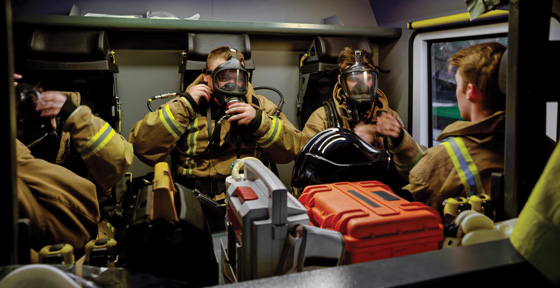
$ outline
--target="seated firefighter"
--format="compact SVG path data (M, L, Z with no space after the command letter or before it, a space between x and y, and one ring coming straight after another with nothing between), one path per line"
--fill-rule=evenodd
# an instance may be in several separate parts
M209 53L205 68L200 76L179 96L160 106L158 110L147 114L143 119L137 122L130 133L129 140L133 145L135 153L142 161L152 166L170 156L175 181L189 188L197 190L212 197L225 191L225 178L230 175L232 163L238 158L255 157L266 163L287 163L293 160L299 148L301 133L290 122L283 113L279 113L275 104L263 96L256 94L248 80L248 73L244 66L244 56L236 50L225 47L217 47Z
M387 96L377 87L377 72L370 54L363 49L355 50L347 46L338 56L338 65L341 71L333 91L333 97L324 106L317 109L311 114L302 131L302 138L300 149L315 135L326 128L335 127L340 127L355 133L368 143L378 148L383 148L383 138L376 135L376 127L377 115L379 111L388 112L402 123L397 113L389 108Z
M460 113L464 121L457 121L447 126L437 138L442 143L427 150L416 143L410 134L406 132L395 118L385 113L378 117L378 133L388 136L388 150L394 154L395 166L402 177L408 180L409 184L402 188L411 192L414 200L423 202L442 212L442 202L449 198L483 194L490 195L493 200L500 202L500 194L490 190L492 172L502 172L504 163L505 95L499 90L499 69L502 56L507 48L499 43L484 43L462 49L448 60L450 73L454 73L457 84L456 95Z
M81 104L80 93L74 92L45 91L41 93L25 83L20 83L17 90L18 94L18 139L30 149L34 156L65 167L77 174L91 181L96 185L97 197L101 206L106 206L114 203L113 186L122 179L132 163L133 159L132 145L121 135L114 130L107 122L93 113L90 107ZM19 75L19 79L23 78Z
M72 140L76 141L75 147L80 151L89 150L83 147L92 147L91 141L84 141L88 136L108 133L97 132L97 125L105 122L92 115L91 110L86 107L78 107L71 102L73 98L52 90L41 94L28 85L14 82L17 92L16 106L18 123L18 138L16 142L17 194L19 219L29 219L29 244L32 251L37 252L46 246L65 243L71 245L76 255L81 255L87 242L93 239L109 235L99 228L99 222L101 218L99 198L104 196L106 190L98 191L99 187L116 180L116 176L106 170L106 175L97 186L93 179L102 172L104 165L94 166L95 173L89 174L89 180L64 166L65 161L53 163L37 157L31 152L30 147L35 148L35 144L40 147L50 147L36 144L48 135L52 135L57 147L62 140L57 135L67 135L62 139L65 144L54 152L67 153L68 145ZM107 156L107 149L118 147L132 149L131 145L118 145L126 142L122 136L118 139L109 132L109 136L100 137L106 142L101 148L92 150L85 160L86 164L99 163L98 158L116 161L126 156L126 152L116 157ZM37 262L37 253L31 253L31 263ZM14 80L22 79L22 75L14 74ZM56 128L63 129L63 134L56 134ZM29 131L33 127L40 131ZM111 151L120 154L122 150ZM105 131L113 131L109 126ZM19 138L25 139L26 145Z
M17 183L17 191L19 218L29 218L30 232L30 244L32 249L37 252L46 245L52 245L62 243L68 243L77 251L82 250L88 241L96 238L98 231L98 224L100 217L95 185L86 179L61 166L34 157L26 146L16 139Z

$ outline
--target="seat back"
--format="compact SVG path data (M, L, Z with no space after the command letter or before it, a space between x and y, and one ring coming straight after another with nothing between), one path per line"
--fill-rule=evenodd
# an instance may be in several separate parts
M81 104L89 106L95 114L107 121L116 131L120 132L120 102L116 94L116 75L119 71L115 61L114 55L110 49L107 33L103 31L60 30L39 29L31 32L29 36L23 66L24 82L33 85L38 85L44 90L51 90L80 92L81 98Z

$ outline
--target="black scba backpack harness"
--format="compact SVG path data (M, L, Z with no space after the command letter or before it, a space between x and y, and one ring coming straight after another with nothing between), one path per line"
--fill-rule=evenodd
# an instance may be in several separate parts
M220 139L221 125L222 119L218 120L214 128L212 128L212 112L211 105L208 105L206 114L209 139L209 143L203 151L199 153L188 153L182 150L176 145L175 150L180 154L188 158L192 158L196 161L209 153L211 156L215 152L220 148ZM240 159L241 139L243 135L240 132L236 135L237 139L237 155ZM261 109L259 101L257 97L252 97L251 104L255 107ZM186 132L181 137L178 143L184 143L185 139L188 135Z
M337 111L337 107L333 99L331 98L323 102L323 106L325 110L326 116L326 121L329 128L343 128L343 124L342 115L348 120L348 115L346 110L342 108L338 109L339 113ZM374 105L381 109L383 108L383 104L379 101L377 97L374 102ZM372 119L373 113L368 117L368 121Z
M328 100L323 102L323 106L325 110L328 128L342 128L342 123L343 123L340 115L337 111L336 105L333 100L334 99L330 99ZM340 113L345 113L344 109L340 109Z

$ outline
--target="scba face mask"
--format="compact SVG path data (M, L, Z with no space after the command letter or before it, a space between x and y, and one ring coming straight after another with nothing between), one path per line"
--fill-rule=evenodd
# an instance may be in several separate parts
M216 67L212 73L212 78L214 95L221 103L226 105L231 102L240 102L248 90L248 72L237 58L236 55L237 51L234 49L230 49L233 53L233 54L228 61Z
M341 72L341 83L343 92L347 98L347 105L349 121L355 124L365 120L368 112L371 110L371 106L375 103L378 77L376 71L369 65L363 62L361 51L355 51L355 64Z

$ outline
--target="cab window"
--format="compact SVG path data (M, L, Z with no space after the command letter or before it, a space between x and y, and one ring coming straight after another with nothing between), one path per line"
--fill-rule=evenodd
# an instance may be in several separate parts
M448 40L438 41L431 42L429 46L430 63L429 68L429 75L431 75L428 94L429 98L428 103L431 107L429 110L430 116L428 119L430 128L427 132L431 134L429 137L432 147L440 143L435 140L444 128L448 125L458 120L463 120L460 115L455 94L456 86L454 75L448 72L447 60L458 51L462 49L476 44L488 42L499 42L507 47L507 37L490 37L488 38Z

